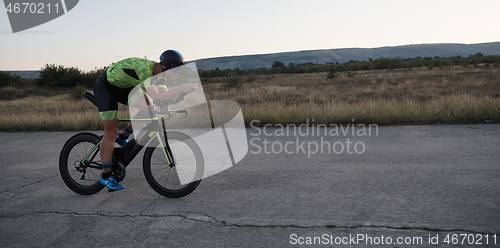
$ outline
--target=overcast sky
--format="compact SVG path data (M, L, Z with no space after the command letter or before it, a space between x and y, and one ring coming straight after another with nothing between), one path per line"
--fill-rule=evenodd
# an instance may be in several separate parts
M0 11L0 70L38 70L46 64L55 64L78 68L87 71L97 67L102 67L127 57L144 57L157 61L160 53L168 49L175 49L181 52L187 60L212 57L321 49L361 47L365 48L426 43L479 43L500 41L500 19L498 15L500 8L500 1L494 0L465 1L461 0L374 0L368 1L306 0L255 0L249 1L227 0L210 1L130 0L81 0L73 9L57 19L25 31L13 34L5 11Z

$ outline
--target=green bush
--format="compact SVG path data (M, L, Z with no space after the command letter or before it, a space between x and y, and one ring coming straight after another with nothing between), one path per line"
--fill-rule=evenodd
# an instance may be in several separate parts
M225 89L239 88L241 85L241 78L239 77L233 76L229 76L225 78L224 81L221 86Z
M75 100L79 100L83 99L85 91L86 91L86 87L84 86L74 86L70 94L71 98Z
M327 77L327 79L332 79L336 77L337 77L337 71L336 67L332 67L329 71Z
M0 71L0 87L10 86L14 86L19 85L21 81L21 77L16 75L12 75L9 73Z
M12 87L5 87L0 90L0 100L11 100L18 99L24 97L22 90L16 89Z
M85 85L88 89L93 88L96 80L108 67L97 68L97 66L95 69L84 74L83 75L84 79L84 83L81 85Z
M64 66L60 65L50 64L46 64L40 71L39 77L36 82L39 86L50 87L72 87L84 84L84 79L81 71L77 68L73 67L69 68L65 68Z
M257 76L253 75L250 75L246 77L246 82L250 82L248 83L253 82L256 80L257 80Z
M354 71L348 71L347 70L346 75L351 78L355 77L357 73Z

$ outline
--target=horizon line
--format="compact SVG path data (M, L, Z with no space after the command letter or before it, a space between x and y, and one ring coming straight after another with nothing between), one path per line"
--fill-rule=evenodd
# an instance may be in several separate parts
M461 45L477 45L481 44L500 43L500 41L489 41L491 42L469 43L420 43L400 45L387 46L367 47L353 47L337 48L315 49L304 50L286 51L255 54L253 54L228 55L195 59L191 60L187 60L186 63L191 62L195 62L195 61L212 59L223 58L234 57L253 56L270 55L274 54L287 53L301 52L320 51L335 50L358 49L373 49L393 47L415 46L422 45L444 45L448 44ZM40 71L40 69L0 69L0 71Z

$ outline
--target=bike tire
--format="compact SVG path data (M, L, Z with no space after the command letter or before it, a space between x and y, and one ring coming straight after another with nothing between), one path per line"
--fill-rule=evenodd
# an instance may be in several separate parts
M175 167L169 167L161 146L157 140L153 141L150 146L146 149L143 159L143 170L146 179L151 188L161 195L171 198L178 198L186 196L195 190L200 183L203 174L204 166L203 156L200 148L188 135L178 132L170 132L166 134L177 166ZM195 170L191 177L195 180L183 185L179 181L178 168L187 168L182 166L192 167Z
M95 194L105 187L99 183L99 179L101 172L100 168L83 167L79 164L95 146L99 141L99 136L93 133L83 132L75 135L66 142L61 151L59 161L59 167L61 176L66 185L73 191L78 194L87 195ZM95 159L100 160L99 154L95 154Z

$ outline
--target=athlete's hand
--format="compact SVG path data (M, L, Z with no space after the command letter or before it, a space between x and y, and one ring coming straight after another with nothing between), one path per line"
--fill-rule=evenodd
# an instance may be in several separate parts
M182 92L187 93L194 92L197 88L198 90L198 86L195 84L189 84L181 86L182 88L181 87Z
M151 107L151 111L157 112L161 110L161 108L160 107L156 105L152 105Z

